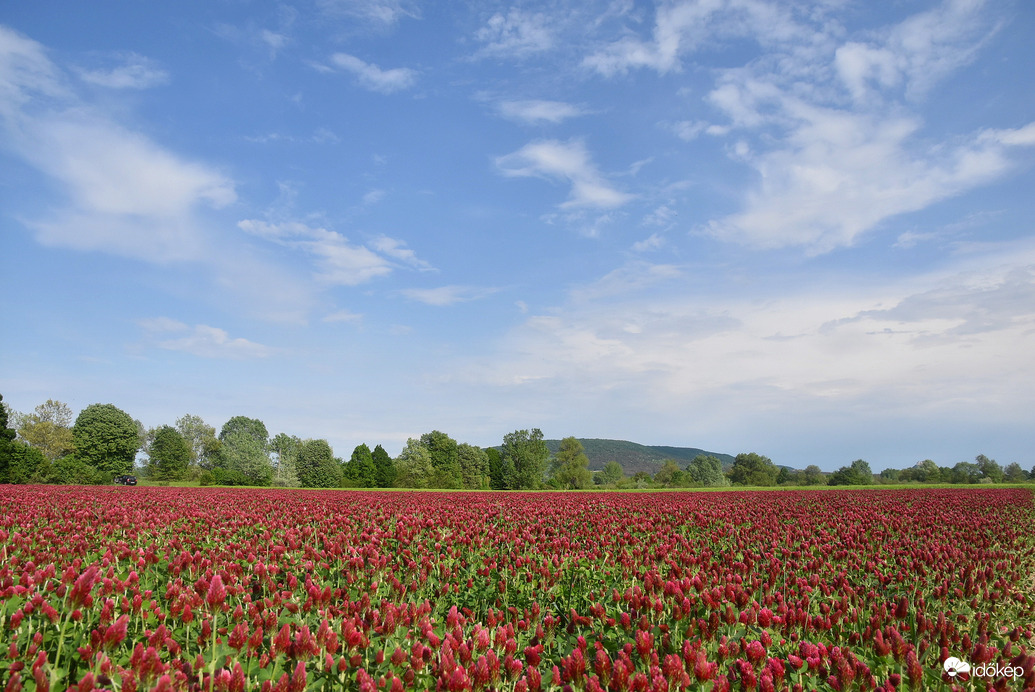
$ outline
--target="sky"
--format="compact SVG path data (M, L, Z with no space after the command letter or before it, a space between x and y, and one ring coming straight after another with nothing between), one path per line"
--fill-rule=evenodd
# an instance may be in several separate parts
M195 413L217 428L237 414L261 419L272 434L327 439L342 458L361 442L398 454L407 438L438 429L463 442L491 447L513 430L540 428L547 438L580 437L764 454L779 464L832 470L862 457L876 470L932 459L947 466L982 454L1029 469L1035 462L1035 9L1030 1L693 0L518 3L342 0L71 3L37 0L0 5L0 395L18 412L57 398L77 412L91 403L113 403L150 428Z

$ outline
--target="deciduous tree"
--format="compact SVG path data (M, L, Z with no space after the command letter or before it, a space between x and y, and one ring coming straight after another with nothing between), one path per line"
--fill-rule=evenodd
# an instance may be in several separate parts
M542 484L543 478L550 453L539 428L530 430L517 430L504 436L501 455L505 468L508 462L514 467L514 484L516 489L538 489Z
M420 439L409 438L405 446L395 461L396 475L396 487L427 488L435 471L430 452Z
M728 476L731 483L737 485L770 486L775 485L778 472L777 468L769 458L755 453L742 453L735 458L734 463L729 472Z
M229 420L222 428L219 436L221 465L228 471L238 474L249 479L252 485L267 486L272 482L273 474L272 462L269 455L269 444L267 428L261 420L238 416Z
M296 472L303 487L322 488L340 487L342 483L341 472L328 441L321 439L303 441L296 458Z
M149 469L153 478L160 480L180 480L186 473L190 463L191 447L178 430L168 425L157 428L148 450L149 460Z
M76 459L96 469L108 477L130 473L132 469L134 460L141 443L136 422L128 414L112 404L92 404L79 413L72 430Z
M721 459L711 455L699 454L687 466L686 471L692 482L697 485L707 487L724 487L730 484L723 472Z
M623 480L625 476L624 471L620 463L615 460L610 460L604 466L599 475L600 481L602 485L616 485Z
M48 459L53 460L71 454L74 450L71 426L73 421L72 411L67 405L59 401L48 399L45 403L36 407L33 413L22 415L18 423L18 435L22 440L43 453Z
M488 456L484 449L462 442L458 447L458 456L461 475L464 488L473 489L482 489L488 487L489 479Z
M562 439L560 445L551 465L551 474L561 489L582 489L590 486L592 482L592 475L588 468L589 461L579 440L573 436Z

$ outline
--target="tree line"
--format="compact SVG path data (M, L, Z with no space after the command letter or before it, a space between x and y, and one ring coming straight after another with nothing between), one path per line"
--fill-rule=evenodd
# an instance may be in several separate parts
M70 408L60 401L49 400L30 413L17 413L4 404L0 408L0 483L106 484L119 475L135 474L157 482L194 482L204 485L354 488L533 489L542 487L547 475L574 488L589 482L588 459L571 452L569 441L557 458L569 460L547 467L551 456L539 429L519 430L506 434L499 448L483 448L454 440L438 430L408 440L400 455L392 459L381 445L358 444L347 459L337 457L326 439L304 439L281 432L272 437L262 420L239 415L229 419L218 432L200 417L188 413L171 424L148 429L114 404L91 404L74 417Z
M1035 479L1035 467L1027 473L1015 462L1004 467L984 456L944 468L927 459L907 469L887 469L875 475L866 461L860 459L827 474L813 464L800 471L777 466L767 457L753 452L738 455L728 470L716 456L700 455L684 466L667 459L653 476L642 471L628 477L618 461L608 461L600 471L592 472L582 444L574 437L564 438L552 456L539 429L519 430L504 435L501 445L485 448L459 442L437 429L409 440L395 459L380 446L357 445L347 460L337 456L325 439L304 439L281 432L271 437L263 421L245 416L233 416L218 431L197 415L186 414L171 424L148 429L113 404L91 404L74 417L69 406L51 399L28 413L14 412L0 397L0 483L108 484L116 476L135 473L155 482L194 482L202 485L337 488L543 489L724 487L729 486L862 485L903 482L940 483L1024 482Z

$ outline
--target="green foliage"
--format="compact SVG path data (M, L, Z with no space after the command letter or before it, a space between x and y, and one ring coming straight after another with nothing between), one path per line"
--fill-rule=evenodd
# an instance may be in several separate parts
M80 459L75 455L70 455L56 460L52 463L49 482L62 484L83 485L96 485L110 482L111 476L94 466Z
M1027 481L1027 476L1019 464L1015 462L1012 462L1004 468L1004 482L1017 483Z
M775 486L778 470L769 458L755 453L742 453L737 456L728 474L730 482L735 485L766 486Z
M436 488L458 488L463 487L463 482L459 456L459 447L456 441L445 433L436 430L421 436L420 440L429 453L434 471L429 480L429 487Z
M155 430L154 438L149 447L149 469L151 477L157 480L178 480L184 477L190 464L191 452L191 447L178 430L167 425Z
M387 488L394 486L396 478L396 469L393 461L381 445L377 445L373 451L372 458L375 470L376 487Z
M470 489L486 489L489 485L489 463L486 451L479 447L464 443L458 445L458 457L463 487Z
M705 487L724 487L729 485L729 481L723 473L721 460L715 456L702 454L694 458L687 466L686 471L692 483Z
M132 472L134 459L141 443L137 424L128 414L112 404L92 404L79 413L72 430L72 434L76 460L92 466L105 476L111 477Z
M296 472L299 480L303 487L318 488L332 488L341 486L343 480L340 468L334 457L333 452L328 442L321 439L303 441L296 458Z
M869 465L866 461L860 459L855 461L849 466L843 466L828 478L828 485L869 485L873 483L873 475Z
M601 484L611 486L619 484L625 477L624 471L622 466L617 460L610 460L604 465L603 469L598 475Z
M376 482L376 471L371 451L366 444L360 444L354 449L349 462L345 467L345 476L351 483L352 487L367 488L377 487Z
M213 471L218 468L234 472L249 479L245 485L267 486L271 484L273 476L273 468L269 453L269 443L267 429L261 421L243 416L237 416L229 420L222 428L219 437L220 445L213 464Z
M943 474L946 482L957 484L967 484L978 483L982 476L981 470L977 464L968 462L958 462L951 470L949 474Z
M270 451L275 456L273 484L278 486L285 487L294 487L300 485L297 475L296 465L297 455L302 443L298 437L280 433L271 440L269 447Z
M209 425L199 416L187 414L175 420L175 428L187 442L190 450L190 458L189 463L190 467L207 468L211 467L209 456L217 441L215 428Z
M655 474L653 479L656 484L665 487L681 487L685 486L689 478L682 468L681 469L676 461L671 459L664 462L661 469Z
M39 449L17 441L11 442L0 441L0 483L25 484L51 483L53 472L51 460Z
M434 468L430 452L420 439L409 438L406 445L395 460L396 478L395 486L399 487L420 488L428 488L434 473Z
M3 402L3 397L0 393L0 446L14 441L17 433L11 426L11 410L9 406Z
M512 465L508 467L505 463L499 450L495 448L489 448L486 451L490 481L490 488L494 490L506 490L512 488L513 478L513 470Z
M543 440L543 433L537 428L530 430L517 430L504 436L501 454L505 470L508 463L512 465L514 470L514 489L538 489L542 484L547 462L550 455L549 449Z
M560 489L581 489L589 487L592 483L592 475L588 468L589 461L580 442L574 437L568 437L563 439L551 465L551 476Z
M980 453L975 460L983 478L989 478L991 482L998 483L1003 482L1004 477L1004 473L1000 465L994 460L989 458Z
M40 450L48 459L53 460L72 453L74 449L71 426L72 422L72 413L70 408L62 402L49 399L44 403L36 407L33 413L19 416L17 434L23 441Z

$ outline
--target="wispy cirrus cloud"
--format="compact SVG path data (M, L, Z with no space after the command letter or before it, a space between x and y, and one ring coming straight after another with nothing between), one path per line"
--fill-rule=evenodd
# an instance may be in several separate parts
M516 152L499 157L495 161L498 170L504 175L510 177L536 177L548 180L565 182L571 185L569 199L560 205L563 209L580 208L591 208L608 209L620 207L633 199L633 195L620 191L608 183L592 161L583 141L538 140L528 144Z
M401 264L423 271L434 269L428 263L422 260L402 241L382 235L372 240L369 247L352 243L344 236L338 232L293 221L273 222L246 218L237 224L240 229L250 234L292 249L301 250L313 258L316 266L316 278L323 284L354 286L389 274Z
M495 57L520 59L550 50L554 45L556 39L548 17L541 13L527 12L517 8L512 8L505 14L497 12L475 33L475 38L483 44L477 53L477 57Z
M345 53L335 53L330 60L331 65L335 68L352 74L360 85L367 89L381 93L390 94L408 89L416 83L418 75L417 71L409 68L400 68L384 69L374 64L366 62L352 55Z
M550 123L555 124L560 123L568 119L583 115L584 111L579 107L565 102L548 100L504 100L497 103L498 112L504 117L508 119L528 124Z
M213 166L183 158L123 124L76 92L66 73L51 61L42 45L0 26L0 116L3 135L12 151L56 182L67 198L66 205L56 205L50 214L27 222L44 244L87 250L99 250L157 262L203 258L206 246L205 236L198 212L205 207L222 208L236 200L235 183ZM141 87L141 75L129 72L120 76L112 72L92 74L95 80L111 87Z
M165 317L142 320L138 322L158 348L188 353L203 358L222 358L238 360L264 358L273 354L275 350L267 346L242 338L231 338L226 330L202 324L190 326L182 322Z
M416 19L421 16L418 3L405 0L317 0L317 5L321 11L330 16L348 18L383 27L391 27L403 19Z
M468 302L484 298L498 291L498 289L492 288L457 285L449 285L426 289L404 289L399 292L412 300L433 306L442 307L462 302Z
M745 193L739 210L703 223L700 228L721 239L766 248L797 246L814 255L849 245L890 217L920 210L999 178L1016 166L1016 149L1029 146L1029 124L996 132L980 131L960 135L953 141L930 142L925 133L925 121L914 107L932 86L972 60L1002 20L980 0L947 0L889 26L851 33L823 7L807 8L760 1L716 0L709 2L677 2L657 8L650 37L641 37L635 32L587 56L584 65L609 78L640 68L665 73L679 70L705 49L733 39L749 39L760 52L742 66L715 70L716 80L704 101L727 121L683 120L669 127L681 138L690 142L703 134L736 138L728 148L731 158L757 171L757 184Z
M128 52L115 55L113 60L116 64L112 66L103 66L91 68L80 67L75 70L84 82L112 89L145 89L165 83L169 78L168 73L160 67L156 61L133 52Z

